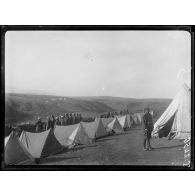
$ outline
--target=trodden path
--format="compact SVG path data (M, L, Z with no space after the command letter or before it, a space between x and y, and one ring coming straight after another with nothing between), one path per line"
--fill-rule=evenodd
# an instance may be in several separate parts
M88 146L80 146L66 152L59 154L51 156L41 160L40 164L47 165L183 165L184 161L184 152L183 145L184 147L184 142L180 140L168 140L165 138L160 138L152 139L151 144L155 149L151 151L144 151L142 145L142 130L140 130L140 127L130 129L123 134L110 136L97 140L96 143L92 144Z

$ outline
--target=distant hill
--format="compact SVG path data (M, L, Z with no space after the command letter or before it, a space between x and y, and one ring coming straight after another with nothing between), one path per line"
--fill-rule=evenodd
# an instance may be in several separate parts
M161 114L171 101L170 99L141 99L127 98L106 96L78 97L70 97L58 96L44 95L26 94L7 93L5 96L5 123L16 123L28 121L30 122L35 121L38 116L40 116L44 118L48 115L52 114L57 115L63 114L67 112L76 112L80 113L85 117L94 117L103 113L118 110L128 109L131 112L138 112L142 111L145 106L149 106L159 115Z
M157 116L162 114L162 111L164 111L171 101L171 99L152 99L154 98L146 99L141 99L129 98L117 97L103 96L101 97L95 96L93 97L84 97L86 99L90 101L94 101L103 103L116 110L128 109L129 111L133 113L138 112L143 112L143 109L147 106L148 106L153 110L154 110ZM83 99L83 97L75 97L77 99Z

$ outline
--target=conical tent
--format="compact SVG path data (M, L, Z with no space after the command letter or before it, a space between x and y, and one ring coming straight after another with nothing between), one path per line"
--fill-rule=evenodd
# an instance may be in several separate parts
M107 127L110 129L111 129L116 133L120 133L124 132L124 131L117 118L116 118L110 123L109 123Z
M13 133L11 132L9 136L5 137L4 141L4 145L5 147L9 139L11 134Z
M52 130L48 130L40 133L35 133L27 132L23 131L20 137L20 141L33 157L34 158L42 158L50 155L55 154L63 150L63 148L60 143L56 139Z
M116 133L120 133L124 132L124 131L119 122L117 118L104 118L106 119L102 119L103 124L107 131L108 132L114 131Z
M152 110L151 109L150 113L152 116L152 118L156 117L154 115L154 111Z
M82 125L80 123L78 124L66 126L56 126L54 132L54 134L56 138L61 144L62 145L67 147L71 147L72 145L76 143L79 144L86 144L91 143L91 139L89 137L86 133Z
M32 156L30 154L20 142L18 138L15 134L14 132L10 132L12 133L7 137L5 139L5 163L8 165L12 165L25 164L29 162L32 162Z
M97 119L93 122L88 122L90 123L85 122L82 122L82 124L86 132L91 139L94 139L106 136L107 134L107 132L103 124L101 119Z
M133 120L132 122L132 117L128 114L126 115L127 119L128 127L130 128L132 126Z
M139 122L138 118L136 114L134 114L132 115L133 123L134 125L138 125L139 123Z
M166 137L173 137L176 139L185 139L190 137L191 129L191 90L185 85L184 84L182 88L172 101L171 103L161 116L154 125L154 129L152 133L153 136Z
M139 124L142 124L142 121L143 113L137 113L137 117L138 117Z
M73 145L73 144L76 145L74 144L79 145L77 144L86 145L91 144L93 141L88 135L85 131L84 128L81 123L80 124L73 132L68 139L70 144Z
M118 116L117 118L119 122L123 129L125 129L129 127L128 120L127 121L127 116L126 115L124 116Z
M115 119L113 118L101 118L103 125L108 133L112 131L112 129L108 128L108 125Z
M97 121L102 118L98 117L95 117L95 121Z
M69 147L71 144L69 142L69 138L74 131L76 129L81 125L79 124L74 124L76 125L60 126L56 125L55 129L54 130L54 134L56 138L60 143L61 145Z
M133 121L135 125L140 125L142 122L142 113L136 113L132 115Z

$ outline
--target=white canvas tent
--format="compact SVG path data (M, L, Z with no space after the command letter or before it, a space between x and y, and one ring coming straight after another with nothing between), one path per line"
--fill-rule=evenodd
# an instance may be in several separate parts
M109 133L113 131L116 133L120 133L124 132L124 131L117 118L116 117L114 118L102 118L102 120L103 124L107 131Z
M113 118L101 118L103 124L107 132L109 133L113 130L109 129L108 128L108 124L109 124L115 119Z
M154 137L158 136L159 137L173 137L176 139L185 139L190 137L191 129L191 92L190 88L186 85L184 84L182 88L175 97L172 101L171 103L161 116L154 125L154 129L152 133L153 138Z
M97 119L93 122L81 122L81 123L84 128L84 129L88 135L91 139L95 139L106 136L107 134L107 132L103 124L101 119Z
M123 129L127 129L129 126L126 114L125 116L117 116L117 118L119 122Z
M5 139L5 163L8 165L14 165L25 164L33 161L33 157L30 154L20 142L18 138L15 134L14 132L10 132L12 133L7 137Z
M81 123L80 123L79 127L76 128L70 136L69 139L69 143L76 145L78 144L87 145L92 143L93 141L88 135L85 131L84 128Z
M34 158L42 158L50 155L55 154L63 150L63 148L60 143L56 139L52 130L48 130L38 133L34 133L23 131L20 137L20 140L23 145L26 149L33 157Z
M66 147L71 147L76 144L90 144L92 141L90 137L88 136L83 127L80 123L78 124L66 126L56 126L54 132L54 134L56 138L60 143L62 145Z
M98 117L95 117L95 121L97 121L102 118Z
M125 115L127 116L128 127L130 128L132 126L133 122L132 116L129 114Z
M140 113L136 113L132 115L133 121L135 125L140 125L142 122L142 115L144 114Z

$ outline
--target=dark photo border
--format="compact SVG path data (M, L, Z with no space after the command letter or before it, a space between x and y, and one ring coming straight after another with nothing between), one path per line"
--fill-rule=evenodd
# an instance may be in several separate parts
M18 170L27 171L32 171L36 170L47 171L92 171L156 171L154 170L163 171L165 170L170 171L185 171L194 170L194 31L195 31L193 26L179 26L175 25L167 26L140 26L118 25L82 25L84 26L76 25L64 25L60 26L46 25L18 25L20 26L12 25L9 26L5 25L1 27L1 88L1 129L0 133L1 145L1 170L12 170L16 171ZM190 167L178 166L160 166L158 165L154 166L150 166L118 165L9 165L5 165L4 160L4 138L5 108L5 36L6 32L11 31L97 31L102 31L156 31L186 31L190 33L191 37L191 129L192 127L191 136L191 163Z

